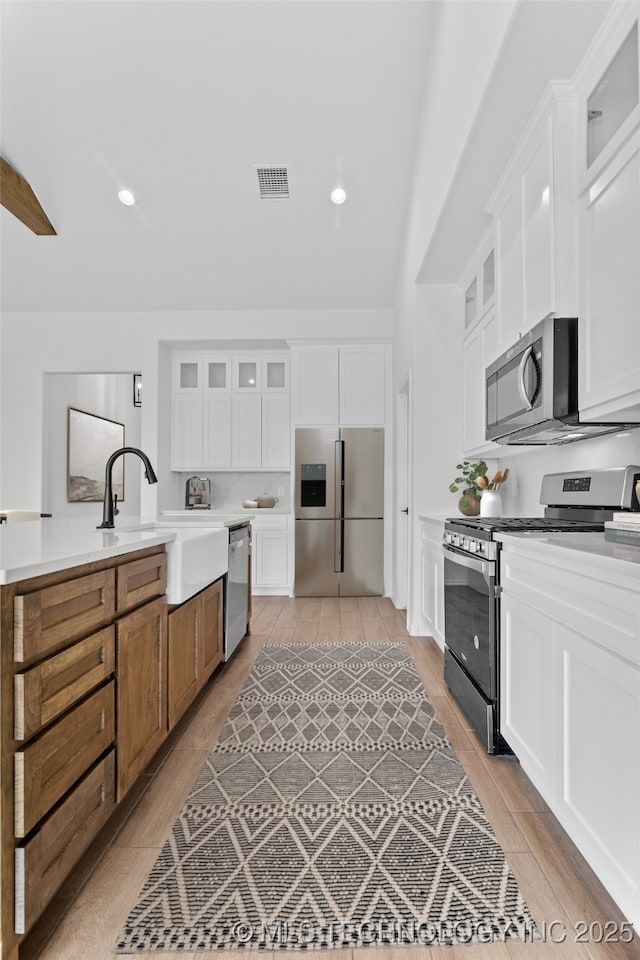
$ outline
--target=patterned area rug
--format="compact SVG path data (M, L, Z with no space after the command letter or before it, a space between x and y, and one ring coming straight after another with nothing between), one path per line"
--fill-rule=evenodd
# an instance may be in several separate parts
M394 944L446 944L536 937L535 926L479 802L437 719L403 643L338 643L264 646L215 747L198 777L115 947L120 953L211 948L305 949Z

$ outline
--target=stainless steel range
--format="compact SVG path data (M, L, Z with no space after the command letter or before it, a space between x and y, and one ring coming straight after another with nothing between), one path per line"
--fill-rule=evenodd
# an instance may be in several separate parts
M500 610L500 545L493 535L502 532L603 532L605 521L610 520L614 511L640 509L634 485L640 477L640 465L621 468L549 474L543 477L540 500L545 506L544 517L467 518L462 516L446 519L444 527L445 680L490 754L511 752L500 732L499 674Z

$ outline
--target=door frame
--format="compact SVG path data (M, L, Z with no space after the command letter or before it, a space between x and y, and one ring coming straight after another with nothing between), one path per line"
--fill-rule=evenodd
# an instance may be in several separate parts
M410 557L412 544L410 514L401 512L406 508L411 511L411 445L409 439L411 435L411 369L401 378L396 395L396 427L395 488L396 532L394 558L394 603L397 608L408 610Z

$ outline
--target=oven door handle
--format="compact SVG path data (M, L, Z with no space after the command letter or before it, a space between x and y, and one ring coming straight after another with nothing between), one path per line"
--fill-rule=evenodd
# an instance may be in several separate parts
M443 543L443 550L452 555L452 561L465 567L479 572L485 576L491 576L495 568L495 561L472 557L462 554Z

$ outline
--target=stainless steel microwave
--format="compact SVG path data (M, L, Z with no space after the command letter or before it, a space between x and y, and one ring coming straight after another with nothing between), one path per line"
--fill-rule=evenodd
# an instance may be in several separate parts
M507 445L543 445L564 443L617 431L638 424L582 421L578 409L578 319L548 317L519 339L515 345L496 360L486 369L486 439Z

